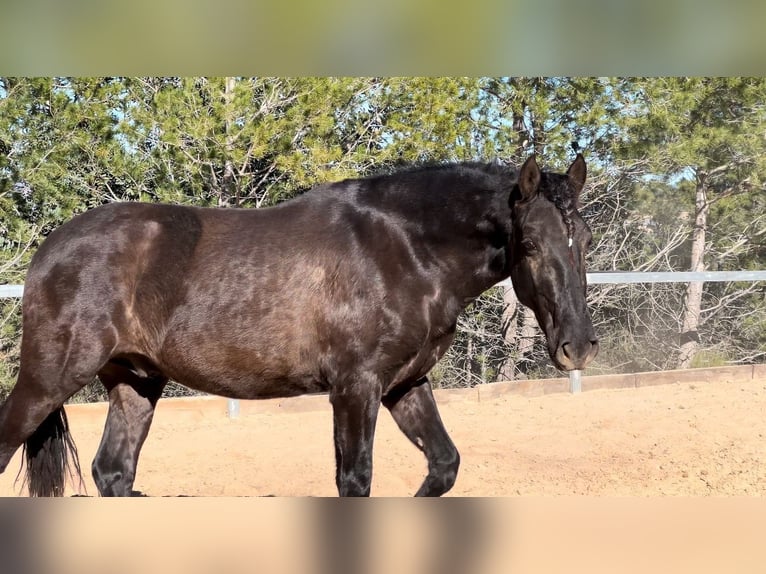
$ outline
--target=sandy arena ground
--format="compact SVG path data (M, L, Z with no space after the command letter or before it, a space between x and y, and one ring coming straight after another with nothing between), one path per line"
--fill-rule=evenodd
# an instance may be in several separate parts
M461 470L451 496L597 495L601 496L766 495L766 380L759 378L745 382L679 383L640 388L589 391L576 395L562 393L530 398L507 396L480 402L464 399L447 401L440 405L441 415L462 456ZM330 404L323 411L251 413L230 421L219 408L180 408L167 400L161 402L139 462L135 490L149 496L336 496ZM426 472L425 458L399 431L384 408L378 418L372 496L409 496L417 490ZM102 432L105 416L103 407L70 410L70 426L79 449L88 495L98 494L88 471ZM20 463L20 451L0 479L0 496L20 494L14 482Z

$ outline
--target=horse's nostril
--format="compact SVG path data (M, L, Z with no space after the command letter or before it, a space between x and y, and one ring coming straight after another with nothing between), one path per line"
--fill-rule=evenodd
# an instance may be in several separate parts
M599 348L599 344L598 340L590 340L588 344L583 342L578 346L569 341L565 341L560 347L564 357L576 363L583 359L588 361L598 353Z
M555 360L558 366L564 370L583 369L595 358L599 350L599 345L598 340L586 340L566 341L560 344L555 353Z

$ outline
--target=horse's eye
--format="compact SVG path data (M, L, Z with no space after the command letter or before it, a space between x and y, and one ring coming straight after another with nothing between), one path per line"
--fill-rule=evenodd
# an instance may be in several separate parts
M525 250L529 253L533 252L537 250L537 248L535 244L532 240L528 239L524 239L521 243Z

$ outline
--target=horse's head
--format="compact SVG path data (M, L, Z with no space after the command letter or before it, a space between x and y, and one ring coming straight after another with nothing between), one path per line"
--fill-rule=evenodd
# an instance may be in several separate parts
M577 211L578 198L586 179L586 166L582 156L578 155L565 175L541 172L533 155L526 161L519 172L517 188L514 192L511 277L515 291L520 301L533 310L540 326L546 335L549 354L557 367L564 370L583 369L597 355L599 347L586 303L586 274L585 255L593 235Z

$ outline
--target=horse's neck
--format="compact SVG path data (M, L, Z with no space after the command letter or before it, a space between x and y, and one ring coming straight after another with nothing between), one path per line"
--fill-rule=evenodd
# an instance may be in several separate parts
M387 215L407 234L416 250L427 252L426 258L437 261L439 282L459 300L471 300L508 275L507 252L510 236L511 211L507 192L500 190L492 191L475 183L473 190L470 182L447 180L442 187L429 186L425 181L416 181L406 185L392 185L375 188L360 187L354 197L358 207Z
M499 201L494 202L501 207L493 207L489 201L484 207L479 209L474 205L469 209L458 203L440 211L435 217L440 219L439 225L430 227L430 234L426 239L430 248L443 266L443 280L447 289L466 306L482 293L509 275L510 269L509 253L511 228L510 221L510 209L504 209ZM461 217L461 208L464 213L474 211L474 218Z

